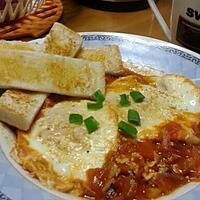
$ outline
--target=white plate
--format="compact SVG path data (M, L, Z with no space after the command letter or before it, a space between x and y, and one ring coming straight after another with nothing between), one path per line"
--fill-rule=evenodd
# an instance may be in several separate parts
M196 84L200 85L200 55L198 54L178 46L165 42L145 37L133 35L116 33L94 32L88 32L86 33L81 33L84 40L84 46L92 46L110 44L115 44L119 45L122 55L124 61L128 61L140 67L150 67L169 73L174 73L184 75L193 80ZM1 147L0 152L0 200L57 200L63 198L70 200L78 198L49 190L39 185L37 180L30 179L18 165L9 157L9 153L12 142L15 136L7 132L10 130L1 129L0 140ZM169 196L161 198L171 200L176 198L179 200L198 200L200 196L200 183L192 183L181 188ZM42 42L42 40L38 40L38 42Z

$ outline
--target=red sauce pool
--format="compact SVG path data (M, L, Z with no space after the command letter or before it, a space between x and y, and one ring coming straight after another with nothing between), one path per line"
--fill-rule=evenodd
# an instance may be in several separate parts
M163 146L163 141L151 141L151 140L139 142L134 139L121 136L117 151L109 154L107 161L103 168L93 169L88 170L88 182L90 189L85 195L97 199L105 200L110 199L116 200L133 199L149 199L154 198L171 193L172 191L185 184L192 181L199 181L200 175L200 145L191 145L184 142L176 141L169 141L170 143L167 149Z

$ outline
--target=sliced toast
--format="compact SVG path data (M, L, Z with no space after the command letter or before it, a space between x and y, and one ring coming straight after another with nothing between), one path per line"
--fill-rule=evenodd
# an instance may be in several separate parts
M82 37L77 33L73 31L65 26L61 24L56 22L52 27L48 35L44 38L44 42L42 43L27 42L17 41L12 41L0 40L0 49L3 48L13 49L18 50L41 51L45 53L60 55L65 56L74 57L81 47L82 43Z
M10 125L18 128L22 130L28 130L33 120L40 109L43 103L47 96L47 94L44 94L33 92L13 90L6 90L8 91L4 92L0 98L0 121L2 121Z
M104 93L105 91L105 71L104 66L101 62L96 62L88 61L81 59L53 55L30 51L12 50L4 50L0 49L0 88L15 88L28 90L33 91L52 93L62 94L72 96L91 97L94 92L99 89Z
M36 51L42 51L42 45L40 44L27 42L17 41L12 41L0 40L0 49L6 49L21 50Z
M7 90L1 98L0 96L0 120L9 124L22 130L27 130L30 126L41 106L45 100L47 94L37 93L24 91L20 90L16 90L12 89L13 90ZM55 23L50 32L44 40L44 43L34 43L18 41L12 41L0 40L0 49L22 50L44 52L59 54L67 56L74 56L79 49L82 43L82 38L76 33L58 23ZM63 37L66 37L63 42ZM32 101L36 102L33 105Z
M119 48L117 45L106 45L104 46L84 48L83 48L78 52L76 56L77 58L81 58L92 61L98 61L102 62L105 66L105 72L109 74L117 74L121 72L123 68L123 65L121 56Z

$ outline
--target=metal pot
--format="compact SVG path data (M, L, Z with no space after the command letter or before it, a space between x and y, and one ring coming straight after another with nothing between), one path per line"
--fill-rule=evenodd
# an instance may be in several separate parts
M144 9L148 7L149 6L147 0L78 0L80 3L86 6L97 9L101 10L112 11L122 12L127 11L135 11Z

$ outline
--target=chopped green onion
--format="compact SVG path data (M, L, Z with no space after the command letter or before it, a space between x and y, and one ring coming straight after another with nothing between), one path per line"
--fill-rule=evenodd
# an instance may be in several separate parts
M138 91L134 91L130 92L130 94L133 100L137 103L142 102L144 100L145 96L141 93Z
M129 96L130 95L123 94L121 95L120 96L120 105L123 106L129 106L130 105Z
M97 110L102 108L103 107L103 103L102 102L98 102L96 103L87 103L87 108L90 110Z
M102 94L101 90L97 90L97 91L93 93L92 97L98 102L103 102L105 99L104 95Z
M136 137L137 133L137 129L133 126L123 121L120 121L118 125L119 130L131 137Z
M139 125L140 125L140 117L138 112L134 110L130 109L128 111L128 121L134 124Z
M69 117L69 122L71 123L82 124L83 120L83 117L79 114L70 114Z
M95 120L93 116L91 116L87 118L84 120L84 123L87 129L88 133L91 133L95 131L99 128L99 124L98 121Z

